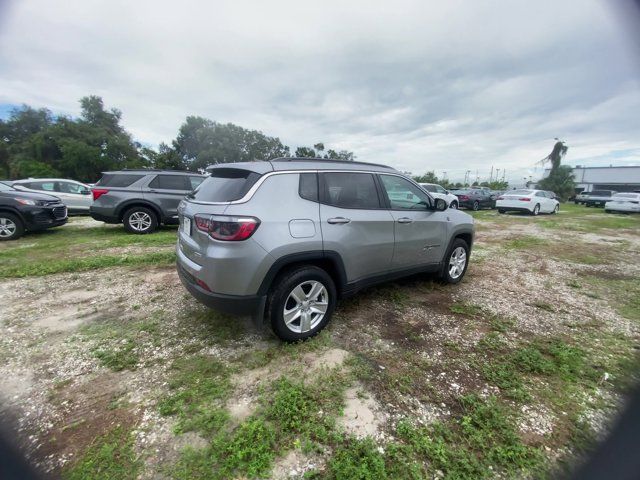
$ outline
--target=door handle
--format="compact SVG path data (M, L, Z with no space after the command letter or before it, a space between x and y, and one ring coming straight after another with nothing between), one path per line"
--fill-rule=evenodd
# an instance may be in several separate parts
M407 217L402 217L397 220L398 223L406 224L414 222L413 221L411 218Z
M148 192L151 193L157 193L157 190L153 189L149 189Z
M350 223L351 220L347 218L341 217L332 217L334 218L330 218L326 221L330 224L345 224Z

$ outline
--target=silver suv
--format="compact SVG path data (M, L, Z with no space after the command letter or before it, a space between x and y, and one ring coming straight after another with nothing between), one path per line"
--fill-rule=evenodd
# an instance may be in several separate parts
M437 272L445 282L458 283L466 272L474 235L473 218L467 214L447 207L445 200L434 199L413 181L392 168L373 164L312 159L283 158L270 161L227 164L210 167L211 176L181 202L178 209L180 222L177 246L177 269L183 284L194 297L206 305L226 313L252 315L258 323L267 315L276 335L287 342L314 336L328 323L338 300L373 284L421 272Z

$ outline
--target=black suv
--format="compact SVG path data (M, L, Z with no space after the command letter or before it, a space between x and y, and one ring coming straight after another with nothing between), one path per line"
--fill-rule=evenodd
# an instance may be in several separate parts
M17 190L5 183L0 182L0 241L14 240L22 236L25 231L35 231L63 225L67 222L67 207L56 197L50 195Z
M193 172L143 169L145 170L127 170L108 172L103 172L103 176L92 189L93 203L90 208L90 215L96 220L108 223L123 223L126 230L132 233L141 234L150 233L157 229L159 224L178 224L178 218L177 207L181 200L207 177Z

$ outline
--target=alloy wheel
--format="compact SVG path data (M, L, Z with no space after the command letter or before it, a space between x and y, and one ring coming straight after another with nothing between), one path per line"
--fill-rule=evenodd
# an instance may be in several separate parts
M451 278L455 280L461 276L464 272L467 260L467 255L465 249L462 247L456 247L453 251L450 257L449 264L449 274Z
M129 219L129 223L132 229L136 231L141 232L148 230L151 226L152 222L150 215L144 212L135 212L130 215Z
M8 238L12 237L15 233L17 229L16 225L10 218L0 217L0 237L4 238Z
M323 319L327 311L329 304L329 296L327 288L320 282L315 280L310 280L301 283L292 290L286 300L284 306L283 315L285 324L288 329L296 333L305 333L317 327Z

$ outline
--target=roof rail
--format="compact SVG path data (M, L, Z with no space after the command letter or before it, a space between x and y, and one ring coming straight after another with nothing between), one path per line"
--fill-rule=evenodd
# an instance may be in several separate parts
M281 157L271 160L271 162L290 162L295 161L306 162L304 161L313 162L330 162L351 164L364 165L374 166L387 168L394 169L394 168L387 165L372 163L369 162L353 161L338 159L321 158L311 157Z
M136 172L168 172L187 173L198 174L198 172L194 172L186 170L163 169L149 168L133 168L129 169L125 168L126 169L115 170L111 172L115 172L119 171Z

